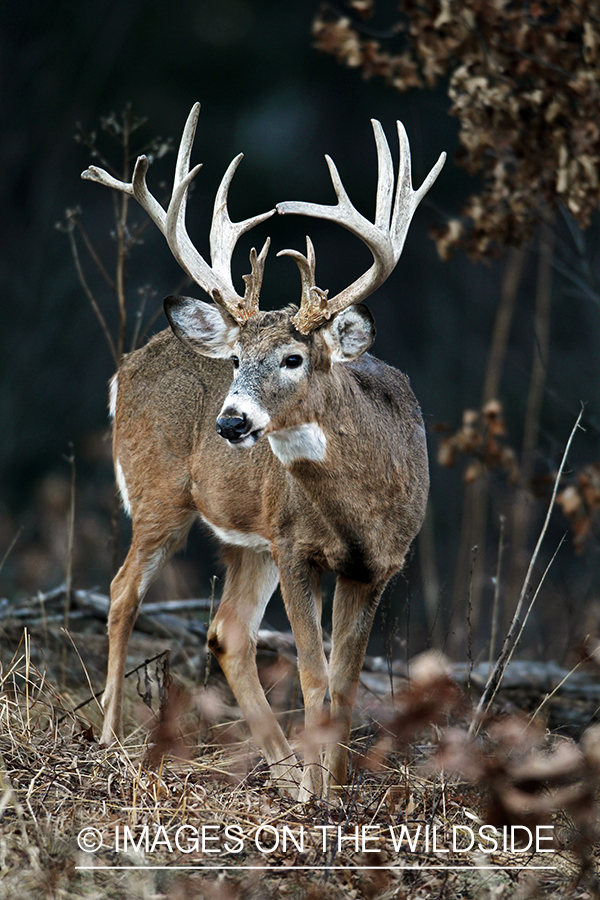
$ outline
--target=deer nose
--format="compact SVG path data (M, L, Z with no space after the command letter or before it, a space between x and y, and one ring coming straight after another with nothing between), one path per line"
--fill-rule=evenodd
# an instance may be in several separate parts
M248 420L244 412L241 416L220 416L217 420L217 431L220 436L230 441L236 442L242 439L245 434L249 431L250 427Z

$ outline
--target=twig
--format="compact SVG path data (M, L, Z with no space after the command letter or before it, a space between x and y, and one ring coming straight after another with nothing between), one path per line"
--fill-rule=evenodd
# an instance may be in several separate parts
M149 286L137 290L140 297L139 305L135 315L134 326L130 344L130 352L133 352L137 347L144 314L147 301L150 291Z
M24 527L25 526L21 526L18 530L5 553L0 562L0 572L1 572L9 556L23 531Z
M522 623L513 645L507 658L506 667L510 663L515 649L520 640L534 604L547 575L559 551L567 536L566 532L560 540L559 544L545 570L535 591L528 607Z
M120 366L125 346L127 326L127 308L125 283L126 277L126 262L128 254L127 239L127 222L129 202L129 196L124 192L119 198L120 203L116 201L115 214L117 245L116 285L119 324L117 340L117 366ZM128 183L130 164L130 138L132 130L135 130L135 123L131 124L131 108L127 106L123 113L123 137L122 141L123 153L123 181Z
M490 642L489 665L488 678L492 671L498 628L500 605L499 601L500 597L501 571L502 562L505 546L504 538L505 524L505 516L500 514L500 530L498 548L498 552L492 615L492 622Z
M105 319L91 290L86 280L81 265L74 233L73 227L66 228L69 239L73 258L78 277L81 285L86 295L99 322L109 347L114 362L118 367L119 358L117 354L116 348Z
M70 500L69 515L67 533L67 550L65 595L63 627L68 633L69 625L69 619L72 596L72 587L73 565L75 507L76 476L75 459L72 443L70 446L70 454L66 459L71 468ZM66 685L66 667L67 651L66 644L63 645L62 660L62 690Z
M532 723L538 715L544 706L560 689L577 669L587 660L581 659L562 679L549 694L548 692L545 697L531 716L528 725Z
M101 276L102 276L111 290L116 290L115 282L108 273L102 261L98 255L81 221L78 217L73 217L74 224L76 225L87 249Z
M24 641L25 663L25 688L26 704L27 726L27 737L30 738L30 715L29 690L29 678L31 658L30 657L30 638L27 627L24 630Z
M472 590L475 566L477 555L478 547L476 544L472 549L471 569L470 571L467 615L467 695L471 700L471 674L473 667L472 642L472 625L471 621L472 605Z
M103 710L95 692L94 692L89 675L78 648L70 633L66 629L62 628L63 631L70 640L79 660L88 683L89 688L92 694L91 699L95 700L99 710L103 715Z
M549 506L542 529L532 556L524 581L514 614L500 654L483 692L469 729L470 734L476 730L477 724L481 719L482 711L488 709L491 702L497 691L512 653L513 648L519 640L522 630L517 633L522 606L530 586L530 579L537 560L542 543L548 528L550 519L554 506L560 481L570 448L576 432L579 427L583 412L582 407L569 437L556 477ZM539 586L533 598L539 591Z
M87 699L81 702L74 707L70 711L66 713L57 721L59 725L69 716L80 710L94 700L100 706L100 697L104 691L95 692L91 686L90 681L88 677L88 684L92 693ZM125 673L124 677L125 679L136 673L140 669L159 659L165 655L168 651L162 651L153 657L145 660L133 669ZM69 636L74 646L75 646L70 635Z

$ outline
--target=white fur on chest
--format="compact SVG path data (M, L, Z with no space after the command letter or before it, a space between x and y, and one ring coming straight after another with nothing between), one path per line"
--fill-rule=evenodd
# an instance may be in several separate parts
M285 465L302 460L307 460L321 462L325 460L327 449L327 438L321 428L315 421L279 431L267 436L272 450L276 457Z
M234 529L222 528L215 525L201 515L202 521L208 526L215 536L219 538L224 543L242 547L259 552L270 551L271 547L270 541L257 534L240 532Z

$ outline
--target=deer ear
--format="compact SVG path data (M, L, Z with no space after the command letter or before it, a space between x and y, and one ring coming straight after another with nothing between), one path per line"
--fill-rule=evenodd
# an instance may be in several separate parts
M348 307L336 315L327 325L323 326L323 334L331 353L331 360L335 362L352 360L360 356L370 348L375 338L376 331L373 317L369 309L363 304L356 304Z
M218 307L193 298L171 295L164 300L164 310L173 331L180 341L197 353L214 358L229 358L233 346L240 332L240 327L226 311Z

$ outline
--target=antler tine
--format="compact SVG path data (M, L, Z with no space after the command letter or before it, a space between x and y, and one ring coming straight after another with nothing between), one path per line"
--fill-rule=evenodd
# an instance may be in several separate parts
M136 163L131 183L121 182L102 169L92 166L82 173L82 178L92 180L135 197L165 236L175 258L192 279L241 324L257 311L264 264L270 241L266 241L260 254L253 249L250 255L252 272L244 278L246 285L244 296L239 296L233 285L231 275L231 259L235 245L241 235L273 214L275 209L238 223L232 223L227 212L227 193L234 173L242 157L242 153L230 164L217 193L210 238L212 266L207 263L194 246L186 230L185 216L189 186L202 166L197 164L190 172L189 167L201 104L195 103L187 119L177 155L172 196L166 211L150 192L146 183L146 175L149 165L148 157L140 156Z
M178 188L188 175L190 168L190 161L201 107L199 102L195 102L191 110L185 124L177 156L174 179L173 194L175 194ZM182 224L185 231L185 215L187 203L187 187L183 193L180 203L178 217ZM201 168L201 164L195 168L195 173ZM174 201L172 196L169 206ZM192 175L188 185L193 177Z
M195 103L186 121L178 151L174 178L173 193L167 209L165 235L171 251L183 269L214 298L216 292L219 299L230 292L237 297L235 289L225 281L221 283L213 265L212 269L197 251L188 235L185 223L185 216L189 186L201 167L200 163L190 171L189 167L200 111L200 103Z
M270 245L270 238L267 238L259 255L257 256L256 249L252 247L250 253L251 273L242 276L246 286L244 297L244 308L247 319L255 314L259 308L259 297L262 281L265 261Z
M401 121L396 121L400 151L399 174L391 226L391 236L397 261L401 254L411 220L417 207L436 180L446 160L446 153L442 152L440 156L418 190L414 191L412 187L410 146L406 131Z
M337 222L357 236L370 248L374 261L371 268L346 288L329 300L325 309L320 301L305 311L301 309L294 319L296 326L303 334L313 330L329 318L348 306L362 301L386 280L396 265L401 254L409 226L418 204L437 178L447 156L443 152L418 191L412 189L410 149L406 133L401 123L397 123L400 148L398 183L394 200L394 173L390 149L380 122L372 119L378 159L378 178L375 223L371 222L359 213L352 204L343 185L336 166L329 156L325 156L338 202L333 206L297 201L289 201L277 204L279 214L301 214Z
M192 243L185 226L185 209L187 201L187 193L191 182L202 166L197 164L178 184L174 185L173 193L166 212L164 233L171 251L178 262L191 278L212 296L216 289L220 293L227 287L215 278L215 273L199 253Z
M187 119L183 130L182 137L178 151L175 170L174 187L175 189L189 173L191 156L201 107L198 101L193 106ZM185 212L185 202L182 205L182 212Z
M301 333L306 334L312 329L312 322L319 313L325 321L332 314L328 311L327 304L328 291L318 288L315 281L315 272L316 262L314 248L310 237L306 235L307 251L306 256L293 249L287 249L277 252L278 257L286 255L292 257L296 262L300 271L302 286L302 292L300 309L293 319L295 326Z
M267 238L258 257L253 247L250 255L251 267L251 274L243 276L246 286L243 299L236 296L231 279L231 259L234 247L242 235L274 214L275 208L269 211L236 223L232 222L228 210L228 193L233 177L243 157L241 152L230 164L220 184L215 200L210 236L211 260L215 271L237 298L235 317L241 316L244 321L258 310L258 301L264 268L264 263L270 244L270 238Z
M374 132L377 153L378 167L375 225L380 229L387 230L389 226L392 208L394 181L394 171L391 151L380 122L372 118L371 122Z

